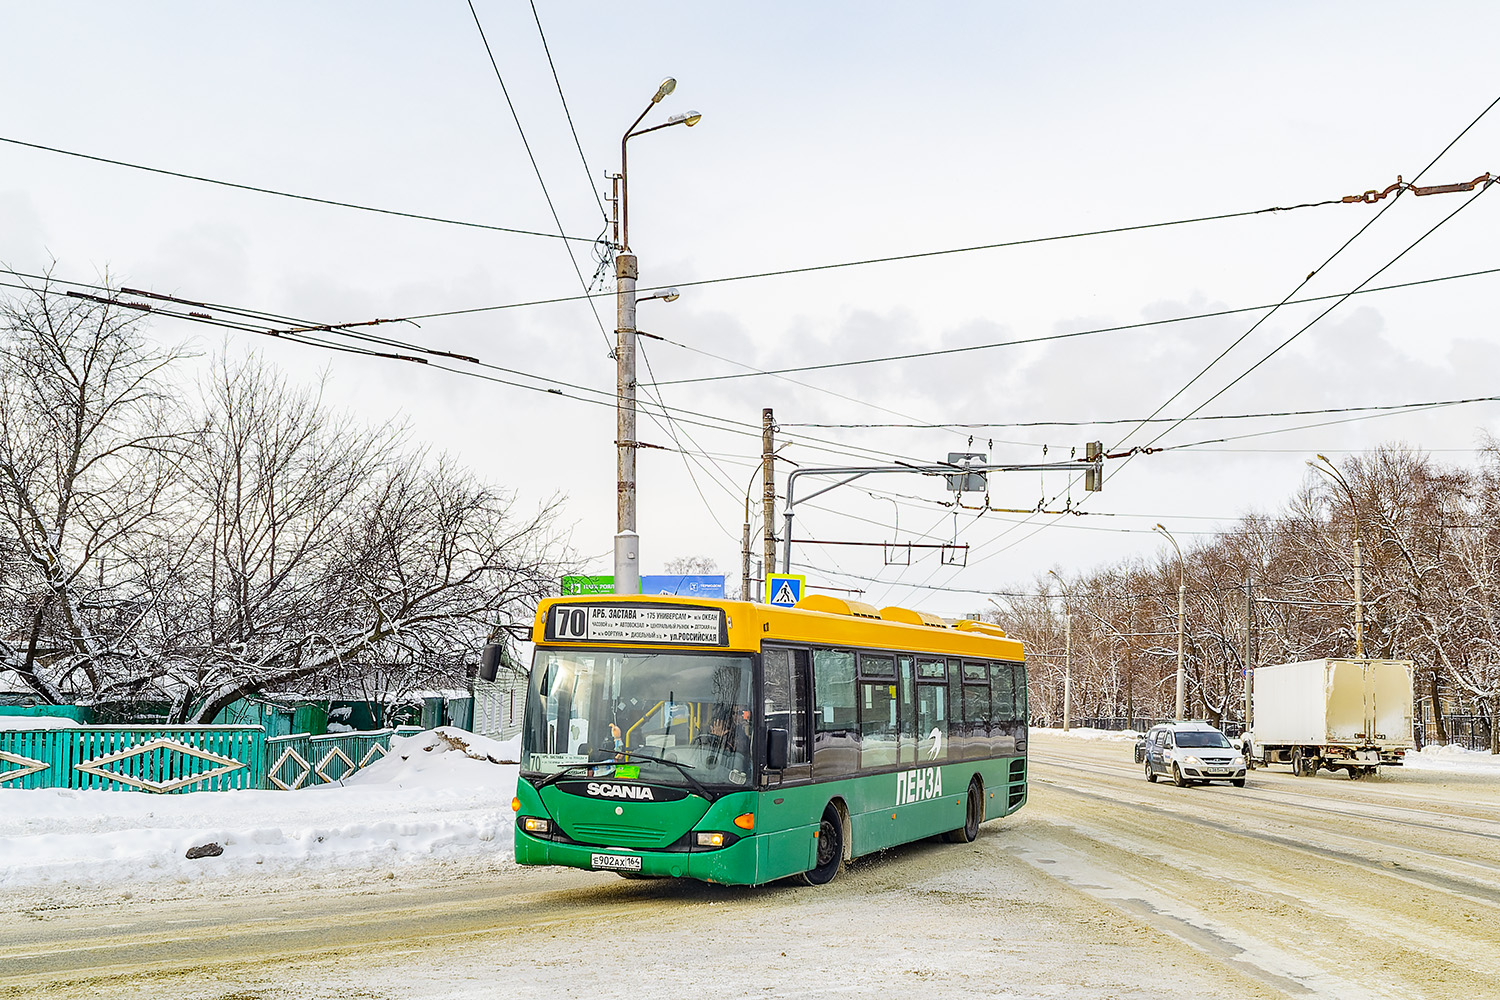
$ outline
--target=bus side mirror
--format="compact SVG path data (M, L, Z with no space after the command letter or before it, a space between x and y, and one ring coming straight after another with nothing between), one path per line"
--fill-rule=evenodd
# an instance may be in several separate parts
M790 743L790 734L788 730L779 728L772 728L767 731L766 756L766 769L777 771L786 769L789 761Z
M486 682L493 682L496 678L501 661L503 648L501 644L492 643L486 645L482 648L478 678Z

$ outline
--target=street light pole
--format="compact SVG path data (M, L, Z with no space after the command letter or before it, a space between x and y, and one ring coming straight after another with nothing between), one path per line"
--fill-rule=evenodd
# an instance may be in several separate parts
M1171 534L1163 525L1157 524L1154 528L1164 534L1176 550L1179 560L1178 617L1178 633L1175 720L1180 721L1184 719L1186 712L1185 641L1185 564L1180 548Z
M1071 713L1071 615L1069 607L1070 590L1060 575L1049 569L1049 574L1054 576L1058 580L1064 591L1065 633L1065 667L1064 680L1063 723L1062 728L1064 732L1070 731Z
M662 82L649 104L627 130L622 138L619 183L619 250L615 262L617 293L617 339L615 349L617 372L617 531L614 542L614 593L619 594L639 593L640 560L637 528L636 431L636 283L638 275L638 258L630 251L628 239L628 186L627 153L628 140L634 136L678 124L695 125L701 116L695 111L675 116L665 123L636 131L637 127L651 109L675 89L675 80L669 77ZM675 288L643 298L662 298L670 301L678 297Z
M1354 533L1354 577L1353 581L1355 613L1355 658L1364 659L1363 633L1364 629L1362 602L1362 548L1359 512L1352 487L1329 459L1319 453L1316 457L1325 464L1326 468L1310 461L1305 464L1328 477L1332 478L1342 487L1349 499L1353 515Z

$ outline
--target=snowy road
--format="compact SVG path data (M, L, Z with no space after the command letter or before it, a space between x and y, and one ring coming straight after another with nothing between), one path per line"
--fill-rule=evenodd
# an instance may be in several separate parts
M582 998L717 996L1162 998L1187 996L1389 998L1500 996L1500 785L1494 776L1396 770L1362 783L1340 777L1294 778L1283 769L1253 772L1248 788L1182 788L1144 782L1126 741L1086 741L1042 733L1033 738L1033 799L1017 817L987 825L975 845L920 844L856 862L832 887L733 889L695 884L627 882L605 874L515 868L496 844L485 855L385 870L335 869L294 881L247 878L145 882L111 890L39 886L0 893L0 996L78 998L89 996L256 1000L557 995Z

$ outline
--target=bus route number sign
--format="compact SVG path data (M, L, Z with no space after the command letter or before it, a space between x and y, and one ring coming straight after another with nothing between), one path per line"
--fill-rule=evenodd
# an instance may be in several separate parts
M695 608L675 605L635 604L560 604L552 607L546 621L544 636L547 641L704 645L721 646L728 644L725 614L721 609Z

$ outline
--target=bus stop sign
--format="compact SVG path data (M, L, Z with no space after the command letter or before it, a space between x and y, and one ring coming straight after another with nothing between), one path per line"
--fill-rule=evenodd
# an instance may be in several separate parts
M774 606L792 607L801 599L804 589L805 575L774 574L768 574L766 583L767 603Z

